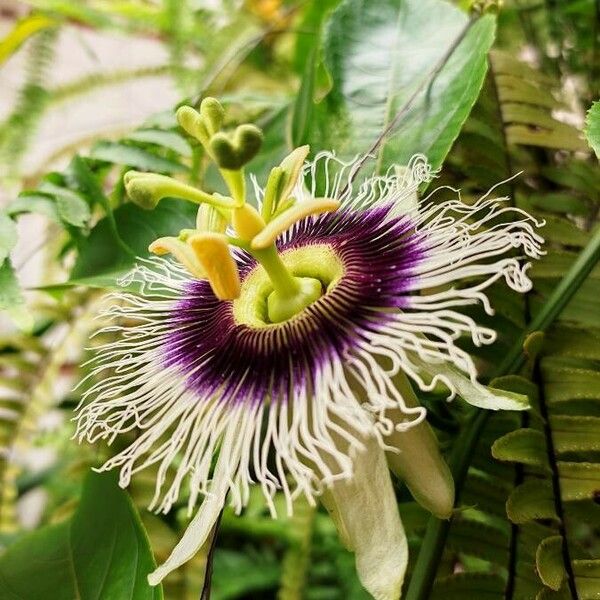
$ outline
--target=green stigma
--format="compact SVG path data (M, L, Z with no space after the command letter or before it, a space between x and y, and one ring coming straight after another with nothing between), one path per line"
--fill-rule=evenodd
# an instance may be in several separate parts
M322 251L316 251L314 260L304 255L301 266L283 259L276 247L277 238L296 222L310 215L333 211L340 205L337 201L325 198L314 199L297 204L292 196L293 190L302 172L302 167L309 150L307 146L299 147L272 169L267 181L261 214L247 202L244 167L260 150L263 138L261 130L250 124L239 125L233 132L222 131L225 115L224 109L215 98L205 98L198 111L188 106L180 107L177 116L180 127L200 142L209 158L215 162L229 191L229 196L210 194L172 178L152 173L129 172L125 176L125 186L132 201L147 209L153 209L163 197L175 197L200 205L196 228L183 230L178 236L155 240L150 246L150 251L159 254L172 253L193 276L208 279L215 294L220 300L235 300L239 310L239 301L253 307L261 306L261 317L252 321L260 324L279 323L292 318L320 298L336 273L326 273L319 267ZM259 262L260 285L240 285L237 267L227 249L231 245L243 248ZM227 226L234 230L235 236L224 235Z

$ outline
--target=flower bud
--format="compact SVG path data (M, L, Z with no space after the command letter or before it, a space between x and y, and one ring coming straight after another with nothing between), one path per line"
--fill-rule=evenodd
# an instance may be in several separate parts
M208 97L202 100L200 108L200 116L210 136L215 135L221 128L224 120L225 112L223 107L219 101L212 97Z
M238 170L250 161L258 152L262 144L263 138L262 130L251 124L245 124L237 127L232 136L222 133L218 133L213 136L210 141L210 148L218 165L223 169L232 170Z

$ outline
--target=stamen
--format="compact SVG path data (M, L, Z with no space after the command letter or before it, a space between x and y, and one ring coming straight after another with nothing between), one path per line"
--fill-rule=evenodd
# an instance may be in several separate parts
M161 256L169 253L176 257L179 262L195 277L199 279L205 279L207 276L205 270L192 249L187 243L174 237L162 237L151 243L148 249L151 253Z
M240 293L240 281L237 266L230 253L226 236L215 233L203 233L190 236L188 242L205 271L215 295L221 300L231 300L237 298Z
M278 237L293 225L308 216L320 214L337 210L340 205L339 201L326 198L315 198L295 205L276 217L265 226L260 233L252 239L251 246L254 249L263 249L274 243Z

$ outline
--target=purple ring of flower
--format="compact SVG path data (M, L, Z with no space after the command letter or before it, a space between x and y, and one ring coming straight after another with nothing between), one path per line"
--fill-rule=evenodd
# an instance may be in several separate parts
M193 280L188 284L183 297L177 302L169 319L172 326L164 347L164 365L178 369L186 378L189 389L206 398L216 394L225 402L257 402L269 397L286 400L301 389L312 386L322 364L335 358L341 358L369 332L377 331L393 317L394 309L404 309L408 303L407 291L415 268L424 257L425 245L409 218L390 216L391 205L359 211L341 211L303 220L278 245L280 253L313 244L327 245L336 255L345 269L342 278L319 299L289 321L258 328L236 322L231 301L218 301L206 280ZM242 281L258 265L251 256L242 252L236 257Z

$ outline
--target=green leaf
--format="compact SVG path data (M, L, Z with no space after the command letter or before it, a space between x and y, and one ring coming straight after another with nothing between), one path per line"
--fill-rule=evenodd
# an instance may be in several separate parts
M101 598L125 600L162 600L162 588L151 588L146 580L146 575L156 567L148 541L138 516L127 494L118 487L116 474L90 474L86 480L80 504L72 519L61 524L45 527L23 537L8 549L0 559L0 596L7 600L39 599L64 600Z
M84 227L88 222L91 215L89 205L81 195L76 192L69 189L52 183L48 181L44 181L39 187L39 191L50 195L55 200L59 216L63 222L78 227Z
M188 141L181 135L173 131L167 131L160 129L140 129L128 134L126 139L133 141L157 145L175 152L185 157L191 156L191 149Z
M557 519L555 508L552 485L550 481L538 479L529 479L522 484L515 488L509 497L506 504L506 510L509 518L513 523L520 524L525 523L534 519Z
M508 538L503 530L477 521L464 518L454 520L448 540L448 547L455 551L472 556L503 566L508 562Z
M120 165L132 167L139 170L166 173L184 172L189 169L179 162L159 156L149 151L136 146L115 142L108 142L104 141L99 143L92 148L90 155L93 158Z
M8 215L15 216L26 213L35 213L43 215L58 224L62 224L58 212L57 205L50 195L40 193L33 191L24 191L5 208Z
M492 454L497 460L514 462L540 468L549 469L545 440L543 433L534 429L524 428L509 433L495 441L492 447Z
M550 422L555 449L557 453L574 452L581 452L600 451L600 417L586 416L551 415Z
M600 560L573 560L573 567L578 595L581 600L592 600L597 598L600 594Z
M5 211L0 211L0 266L2 265L17 241L17 229L15 223Z
M558 462L558 469L560 477L561 496L564 501L596 500L600 492L600 463L582 462Z
M586 124L584 131L585 135L590 146L594 151L597 157L600 158L600 101L595 101L587 113Z
M4 263L0 268L0 311L5 310L9 316L19 328L25 331L30 331L33 327L33 318L27 309L15 272L9 260L5 260Z
M502 600L504 597L504 589L505 585L502 577L494 574L480 573L460 573L440 578L436 582L430 596L428 596L429 600L464 600L468 599L487 600Z
M365 0L346 0L332 13L325 39L325 62L331 74L334 86L326 101L318 105L320 116L318 123L321 145L332 144L344 157L367 152L391 125L392 131L378 149L378 167L381 172L391 164L406 164L414 153L424 153L435 168L439 167L457 136L479 94L487 68L487 53L494 39L495 19L490 14L470 24L467 15L450 4L439 0L386 0L376 3Z
M275 560L265 557L248 555L248 552L241 553L228 550L217 550L214 561L213 580L213 586L210 597L215 600L231 600L242 597L263 597L260 593L276 586L281 576L281 570L279 565Z
M98 285L107 286L115 284L117 279L135 263L136 257L149 257L148 247L151 242L160 237L179 234L179 230L193 226L196 209L193 205L172 199L164 199L153 211L147 211L131 203L120 206L113 214L118 236L126 241L132 253L125 252L114 241L114 235L111 228L111 220L108 216L98 222L87 239L82 243L78 257L70 278L71 284L92 283L96 280Z
M545 585L556 591L560 589L563 581L566 577L566 573L563 561L563 541L562 536L558 535L545 538L539 545L536 552L536 566L538 574Z
M299 147L309 141L312 116L314 104L313 100L314 98L319 52L318 46L315 44L312 48L308 57L307 57L300 87L293 106L290 125L290 137L292 147Z
M600 400L600 371L583 368L579 368L548 358L541 361L544 380L544 388L548 402L567 402L573 400Z

